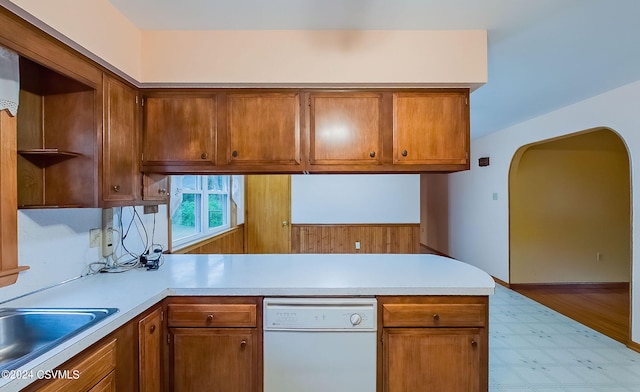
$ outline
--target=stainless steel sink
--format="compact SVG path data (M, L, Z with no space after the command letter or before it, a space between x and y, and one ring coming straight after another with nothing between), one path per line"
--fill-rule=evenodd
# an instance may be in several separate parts
M94 325L117 311L116 308L27 308L5 308L0 310L0 370L15 369L56 346L68 339Z

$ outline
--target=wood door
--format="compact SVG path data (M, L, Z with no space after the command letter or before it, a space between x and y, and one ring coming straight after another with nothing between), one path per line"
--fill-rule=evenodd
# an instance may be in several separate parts
M258 329L236 328L177 328L171 330L173 351L173 391L178 392L182 391L237 392L258 392Z
M0 175L0 287L16 283L18 276L18 250L17 207L18 203L17 192L17 155L16 151L17 139L17 119L9 114L8 110L0 110L0 160L2 169Z
M164 174L150 173L145 173L143 176L143 199L149 201L157 201L163 203L167 203L169 198L170 186L170 177Z
M227 163L236 165L249 164L300 164L300 136L299 123L300 101L298 93L234 93L228 95L226 108L228 141L227 158Z
M216 164L216 99L210 96L205 97L173 96L171 97L150 97L145 99L144 108L144 143L143 162L148 163L156 162L160 163L183 164Z
M441 391L454 392L480 392L487 389L487 385L483 385L480 366L481 348L482 343L480 329L474 328L383 328L383 392L437 392Z
M79 154L73 158L63 160L44 168L44 203L48 206L66 206L95 208L98 204L100 197L98 193L98 172L96 168L99 159L96 155L98 142L96 129L97 97L96 90L71 93L48 95L43 98L43 128L44 148L54 148Z
M310 164L380 164L382 155L382 98L381 94L367 93L312 93L310 97Z
M43 129L43 97L34 93L28 92L24 90L20 90L19 101L19 114L17 117L17 149L22 150L39 149L43 148L43 140L44 136ZM39 165L23 156L18 153L17 160L17 178L18 206L36 206L45 204L44 179L44 169ZM9 168L2 171L9 172Z
M104 112L102 186L102 198L104 202L135 201L139 198L140 176L138 164L137 99L137 92L132 88L116 80L105 75L104 80Z
M158 308L138 322L139 354L139 388L140 392L158 392L162 390L161 363L162 358L161 354L162 338L162 309Z
M466 92L433 92L429 93L393 93L393 164L467 164L469 149L469 117L468 96Z
M246 179L245 227L246 233L245 245L247 253L291 253L291 229L290 225L291 211L291 175L248 175Z

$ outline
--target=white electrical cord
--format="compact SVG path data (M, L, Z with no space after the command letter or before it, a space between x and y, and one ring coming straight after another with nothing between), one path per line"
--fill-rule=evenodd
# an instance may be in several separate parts
M121 207L119 214L119 230L113 229L113 233L117 234L114 249L112 254L101 261L90 263L84 270L81 276L90 275L100 273L122 273L140 267L146 267L149 269L156 269L163 264L163 258L162 254L163 248L161 244L157 244L153 242L155 233L156 219L156 214L154 214L151 242L149 239L148 232L142 219L135 208L136 207L132 207L132 216L125 233L122 218L123 207ZM131 227L134 223L140 239L144 244L144 250L142 254L138 255L128 250L124 242L129 233ZM119 255L118 248L122 248L123 252ZM135 222L137 217L139 224Z

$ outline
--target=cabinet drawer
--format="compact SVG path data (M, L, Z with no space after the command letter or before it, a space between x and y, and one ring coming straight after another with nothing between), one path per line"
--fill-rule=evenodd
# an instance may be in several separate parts
M484 327L486 324L486 307L482 304L383 304L383 327Z
M59 378L49 382L37 389L38 392L51 391L86 391L92 388L115 369L116 359L116 340L114 339L91 353L65 365L59 370L71 372L67 378Z
M91 389L87 392L116 392L116 388L115 371L113 371L110 373Z
M173 304L168 306L168 327L256 327L256 304Z

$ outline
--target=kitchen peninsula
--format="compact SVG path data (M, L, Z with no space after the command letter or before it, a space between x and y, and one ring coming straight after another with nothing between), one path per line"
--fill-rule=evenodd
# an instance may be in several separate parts
M435 255L351 255L329 254L285 255L165 255L163 264L158 271L135 270L119 274L100 274L86 277L3 304L4 307L117 307L119 312L23 366L21 370L37 372L57 368L95 344L107 340L117 331L136 321L135 330L144 333L145 319L141 315L153 315L150 310L159 309L159 332L155 325L149 330L162 338L156 352L161 353L162 374L173 373L162 381L171 384L180 376L173 371L173 331L225 329L243 325L233 331L245 330L253 340L243 340L243 350L248 341L254 347L249 347L255 390L261 392L262 360L262 297L375 297L378 301L378 391L400 390L392 386L397 368L388 358L399 358L409 337L423 349L439 339L451 339L458 344L468 345L471 352L463 357L471 367L456 370L458 379L471 378L471 384L478 390L486 390L488 371L488 296L494 292L494 281L488 274L468 264ZM0 379L0 391L19 391L35 379ZM122 356L138 358L138 350L147 347L141 340L118 348L119 352L135 350L134 354ZM440 350L436 372L450 364ZM146 370L141 364L134 363L136 369L142 369L141 373L130 377L137 385ZM114 360L117 375L119 354ZM420 363L403 366L410 370ZM455 346L450 351L459 351L461 347ZM451 358L459 359L455 352ZM115 377L121 382L125 377ZM181 313L171 311L180 308Z

